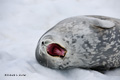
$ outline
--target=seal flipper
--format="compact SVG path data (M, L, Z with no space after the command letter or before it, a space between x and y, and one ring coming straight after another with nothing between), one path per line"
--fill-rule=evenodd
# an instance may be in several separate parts
M90 68L91 70L95 70L99 72L104 73L109 70L111 69L109 68L108 68L105 66L98 66Z
M115 23L112 21L108 20L104 20L97 18L92 17L88 17L88 18L90 22L91 23L95 26L97 27L106 28L111 28L115 26Z

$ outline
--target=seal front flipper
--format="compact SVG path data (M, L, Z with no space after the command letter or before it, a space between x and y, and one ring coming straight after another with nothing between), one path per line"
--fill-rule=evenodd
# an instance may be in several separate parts
M99 72L104 73L109 70L111 69L106 66L96 66L89 69L94 70L95 70Z
M97 18L91 17L87 17L90 19L90 23L94 26L100 27L103 28L111 28L115 26L115 23L109 20L104 20Z

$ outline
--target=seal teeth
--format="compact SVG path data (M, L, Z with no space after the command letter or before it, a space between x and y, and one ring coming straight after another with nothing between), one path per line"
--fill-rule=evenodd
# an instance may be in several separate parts
M66 53L67 52L65 48L61 47L60 45L56 43L52 43L53 44L49 44L47 47L47 53L52 56L60 57L64 57Z

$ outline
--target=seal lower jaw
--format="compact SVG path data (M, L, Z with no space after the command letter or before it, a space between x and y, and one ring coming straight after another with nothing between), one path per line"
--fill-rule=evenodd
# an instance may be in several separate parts
M53 44L49 44L47 47L47 52L50 56L57 57L64 58L64 57L66 54L67 50L63 47L60 45L56 43L51 43Z
M41 51L37 51L40 49L36 49L36 54L35 54L37 62L43 66L50 68L51 68L55 67L51 61L46 57L48 56L44 56L46 55L40 50ZM49 61L48 62L48 60L49 60Z

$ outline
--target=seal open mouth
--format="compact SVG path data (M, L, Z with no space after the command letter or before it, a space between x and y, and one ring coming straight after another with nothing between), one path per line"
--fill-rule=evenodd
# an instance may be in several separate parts
M56 43L51 43L53 44L49 44L47 47L47 52L49 55L63 58L65 56L66 52L67 52L65 48L61 47L60 45Z

